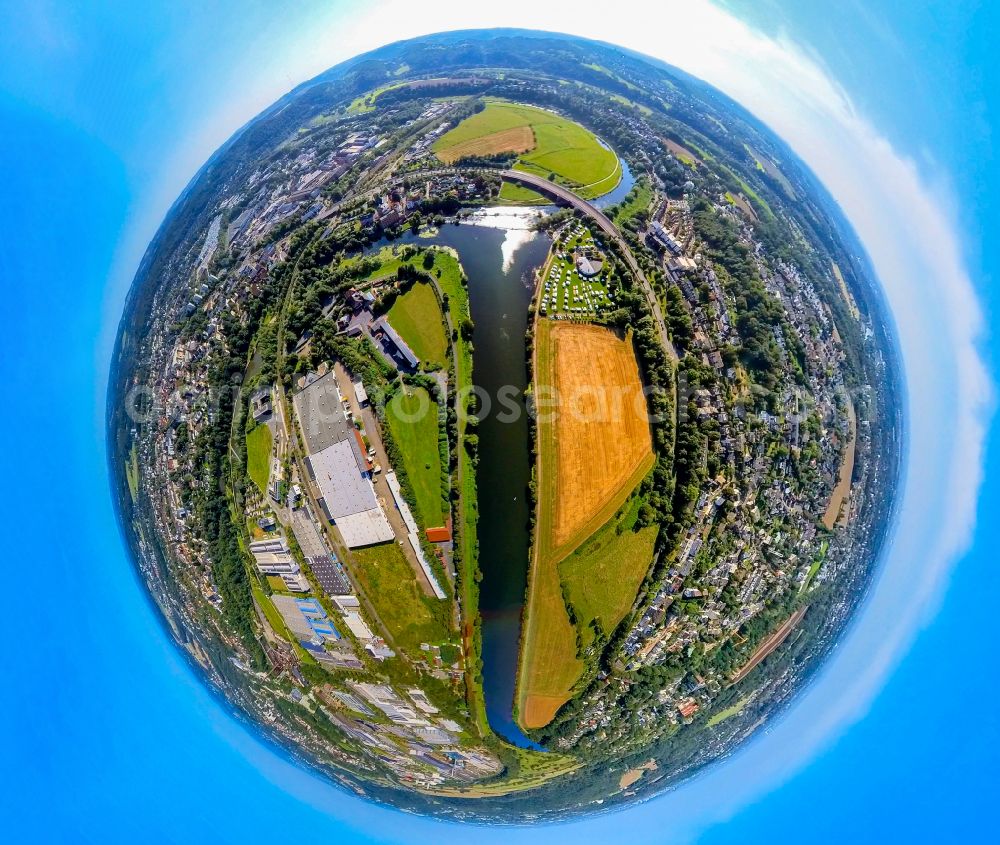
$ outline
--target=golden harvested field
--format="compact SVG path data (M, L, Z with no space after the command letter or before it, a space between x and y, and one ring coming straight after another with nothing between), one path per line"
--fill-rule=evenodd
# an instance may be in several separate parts
M538 384L552 386L561 400L555 419L538 427L544 440L540 460L544 463L540 499L552 502L550 518L546 520L549 547L554 551L568 553L567 545L576 546L608 518L593 526L594 518L607 512L610 501L615 502L612 512L618 508L636 483L632 478L652 457L652 443L641 379L630 339L622 339L604 327L576 323L540 321L539 330L549 335L547 360L539 360Z
M526 616L522 636L518 685L518 711L521 724L528 729L545 726L568 699L584 668L576 653L576 629L566 611L558 563L611 518L651 467L654 459L641 379L630 339L622 339L609 330L595 325L539 320L535 344L535 393L539 408L537 481L538 491L536 538L532 556ZM557 404L545 397L559 396Z
M540 728L550 723L564 703L569 700L569 688L567 690L556 695L546 695L531 693L525 697L524 712L521 718L523 726L527 728ZM575 677L579 677L578 671Z
M857 434L857 420L853 402L847 396L850 436L844 452L838 477L838 482L833 492L822 521L827 530L832 530L840 518L844 504L850 495L855 458Z
M469 116L434 142L433 151L444 163L450 163L462 156L491 154L504 151L520 153L515 168L546 178L552 174L559 183L572 189L585 198L593 198L612 190L621 179L622 171L618 157L589 130L577 123L552 111L522 104L490 99L482 110Z
M469 156L483 156L506 152L525 153L536 147L534 134L530 126L525 125L499 131L480 137L467 140L438 152L438 157L447 164Z

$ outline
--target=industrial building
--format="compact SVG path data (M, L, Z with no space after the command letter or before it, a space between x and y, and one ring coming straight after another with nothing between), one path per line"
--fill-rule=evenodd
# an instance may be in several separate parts
M294 404L309 453L305 464L320 493L319 504L328 520L336 525L348 547L357 548L393 540L394 534L377 498L370 476L371 468L358 432L348 417L334 377L331 371L310 384L295 396Z
M384 352L398 365L402 368L414 372L419 366L420 360L413 352L408 345L384 317L381 317L372 324L371 330L373 336L380 343Z
M288 589L297 592L303 592L308 591L310 585L292 556L283 537L275 537L251 542L250 551L254 558L257 568L263 575L279 577Z
M306 642L318 645L328 641L335 642L340 639L340 635L318 601L313 598L298 598L280 595L274 595L270 598L292 634L301 642Z

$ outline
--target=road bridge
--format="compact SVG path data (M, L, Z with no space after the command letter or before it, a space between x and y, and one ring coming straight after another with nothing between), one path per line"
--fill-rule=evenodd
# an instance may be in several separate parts
M676 364L679 359L666 327L658 299L652 286L640 267L627 243L614 223L598 208L569 189L536 175L516 170L504 170L499 173L503 179L520 184L556 200L557 202L571 207L588 216L612 240L616 243L625 261L638 281L660 335L662 344L672 362Z

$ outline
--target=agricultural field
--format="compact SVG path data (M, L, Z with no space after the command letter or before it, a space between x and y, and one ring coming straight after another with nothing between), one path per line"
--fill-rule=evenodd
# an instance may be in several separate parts
M763 217L769 220L774 220L774 214L768 203L750 186L748 182L731 169L723 165L719 165L720 169L730 176L740 192L745 196L744 202L749 201L753 219L757 219L762 216L757 212L762 212ZM732 202L736 198L726 197Z
M655 525L636 530L633 524L636 508L624 508L620 514L559 564L560 575L565 586L567 597L574 610L585 647L593 637L591 622L596 621L605 633L610 634L629 611L651 563L658 530ZM632 504L637 506L639 502L636 498Z
M485 156L501 153L513 152L519 154L528 152L535 148L535 138L530 125L523 124L504 129L495 130L487 123L485 130L488 134L475 134L467 140L456 143L441 150L439 157L448 164L465 157L474 156ZM473 131L477 127L470 127Z
M504 152L524 153L535 149L536 142L533 124L549 114L541 110L509 103L495 101L487 103L485 109L468 117L436 141L433 148L437 157L448 164L467 156L487 155Z
M630 108L637 108L643 115L648 116L652 114L652 109L645 105L636 103L628 99L621 95L615 94L609 98L613 101Z
M133 443L130 450L128 460L126 463L126 477L131 499L134 504L137 501L138 495L140 473L139 472L137 444Z
M424 282L417 282L393 304L387 315L389 323L400 334L420 360L426 365L438 368L446 368L447 364L448 343L443 324L443 316L434 290L431 284Z
M642 383L630 339L618 337L613 331L600 326L539 320L536 354L536 389L547 385L561 397L559 413L539 422L539 457L541 482L539 491L540 539L553 552L568 553L608 519L618 509L652 465L653 453Z
M529 611L523 631L517 689L518 720L523 727L528 729L544 727L553 719L559 708L569 700L574 685L583 673L584 665L577 655L576 644L576 629L569 617L563 597L557 568L550 560L540 561L535 560L529 590Z
M518 681L518 711L522 727L537 728L546 725L569 697L584 668L577 655L576 632L564 600L558 564L616 513L652 466L654 458L640 375L630 340L598 326L541 319L537 322L535 345L535 396L539 403L536 526ZM554 390L561 397L557 413L545 414L544 396Z
M381 94L391 89L402 87L407 83L403 82L393 82L381 86L354 99L347 108L347 113L351 115L356 115L365 114L372 111L376 108L376 101Z
M853 402L849 396L846 396L850 435L844 451L838 476L838 481L822 520L824 527L828 530L833 530L834 526L841 520L845 522L849 511L845 506L849 501L852 485L854 464L857 445L857 417Z
M588 278L582 276L575 261L578 256L589 255L595 265L603 262L603 255L589 230L580 223L574 223L558 237L550 260L544 271L544 279L539 302L539 315L557 318L586 319L596 317L600 311L614 307L615 295L608 287L607 273L603 267L598 275Z
M692 167L696 165L702 165L703 163L699 157L689 149L677 142L667 138L663 142L669 152L683 164L688 167Z
M745 143L744 147L755 163L756 167L778 182L788 198L793 201L797 200L797 196L791 184L787 178L770 158L763 154L758 152Z
M529 106L494 100L487 103L484 110L472 115L438 139L433 148L438 158L449 164L465 156L510 152L519 153L516 168L547 178L554 175L557 182L573 189L585 198L594 198L612 190L621 178L621 169L617 156L600 142L594 134L578 124L552 112Z
M442 496L442 464L439 443L439 428L438 405L423 387L405 387L386 405L386 416L392 436L402 455L404 467L416 500L417 515L424 528L442 525L447 517L447 505Z
M839 286L840 291L847 305L849 312L854 320L861 321L861 315L855 299L847 285L846 281L839 266L836 262L831 261L832 270Z
M417 583L416 576L397 543L384 544L354 551L356 565L353 571L363 585L365 593L372 603L376 614L387 627L394 646L416 659L421 657L420 643L440 644L453 639L447 617L449 611L445 605L426 595Z
M759 221L757 215L753 208L742 195L735 195L731 192L727 191L725 195L728 202L739 209L747 218L755 222Z
M269 427L264 424L258 424L246 435L247 453L247 470L251 479L262 493L266 493L270 472L272 444L272 437Z

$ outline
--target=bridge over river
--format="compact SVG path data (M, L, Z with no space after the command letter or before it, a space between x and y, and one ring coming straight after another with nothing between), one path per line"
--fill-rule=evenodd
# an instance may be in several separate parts
M659 332L662 344L673 364L679 360L667 330L658 299L649 281L638 264L629 246L614 223L598 208L569 189L536 175L516 170L503 170L500 174L503 179L523 185L555 200L559 203L576 209L591 218L608 237L616 243L620 252L639 283Z

